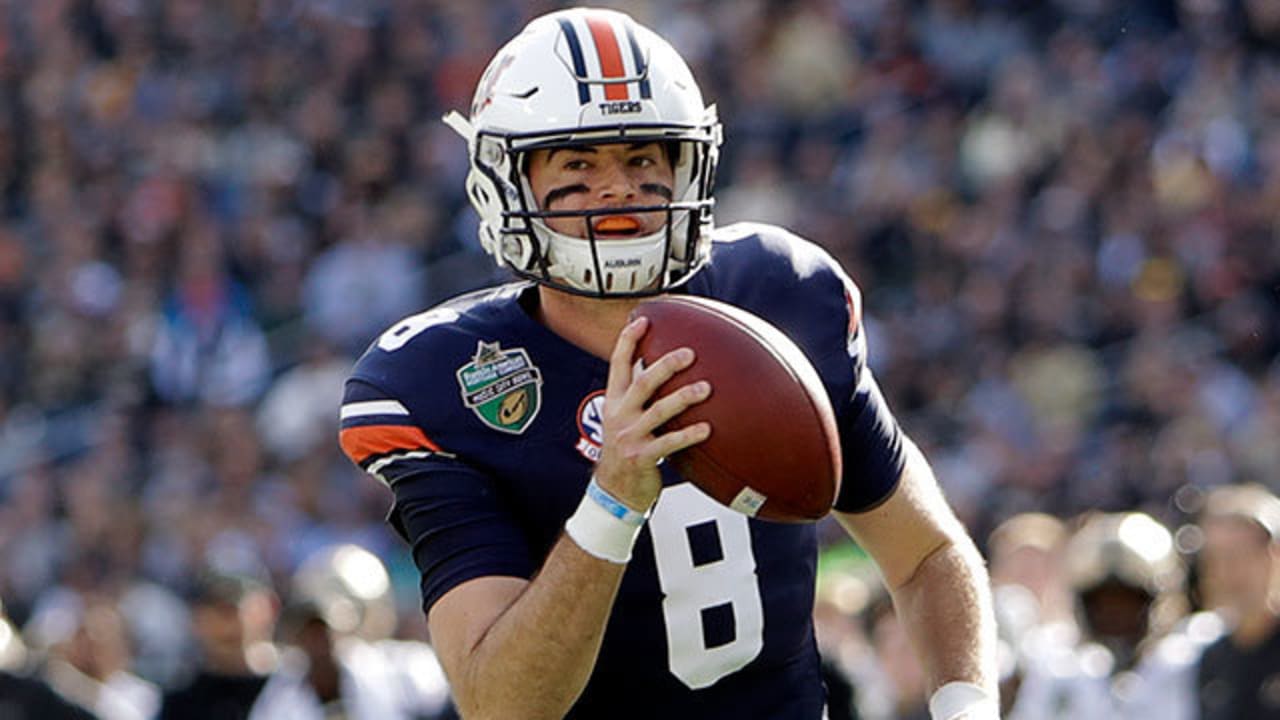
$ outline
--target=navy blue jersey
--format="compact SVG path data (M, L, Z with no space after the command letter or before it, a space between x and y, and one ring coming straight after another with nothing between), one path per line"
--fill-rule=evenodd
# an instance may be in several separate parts
M484 576L533 577L579 502L600 452L602 403L609 365L552 333L530 316L525 305L537 295L534 284L515 283L458 298L401 322L384 333L359 361L347 385L342 414L341 444L350 458L394 490L391 524L410 543L421 574L424 610L461 582ZM814 526L754 520L721 506L666 468L662 493L636 545L611 615L595 671L570 718L684 717L805 719L821 718L824 695L811 621L817 548ZM903 465L902 438L866 367L857 289L824 250L770 225L738 225L717 230L710 263L680 291L735 304L770 321L798 343L823 378L841 427L845 472L838 508L853 511L871 508L892 493Z

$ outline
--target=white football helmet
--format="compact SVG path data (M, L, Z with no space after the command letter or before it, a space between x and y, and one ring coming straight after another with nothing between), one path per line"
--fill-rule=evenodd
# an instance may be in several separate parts
M520 276L573 293L609 297L651 295L685 282L707 261L713 224L711 195L722 132L714 106L705 106L698 86L685 62L665 40L618 11L574 8L538 17L497 53L482 76L472 104L469 121L454 111L443 119L468 141L471 165L467 181L467 193L480 216L480 241L486 252ZM526 175L526 153L537 148L620 143L659 142L672 144L675 181L672 200L666 204L581 211L548 212L537 204ZM657 211L666 212L665 227L652 235L601 241L595 238L590 217ZM588 238L578 238L553 231L543 219L550 216L587 217Z
M395 599L390 577L385 565L375 554L357 545L346 543L327 546L309 556L294 573L290 583L288 599L293 606L311 606L335 632L344 635L355 635L369 641L383 640L392 636L397 622Z
M1110 580L1115 580L1127 586L1144 591L1153 598L1181 587L1185 579L1185 569L1175 549L1172 535L1164 525L1146 513L1138 512L1098 513L1090 516L1068 541L1066 552L1068 578L1073 588L1080 593L1086 592Z

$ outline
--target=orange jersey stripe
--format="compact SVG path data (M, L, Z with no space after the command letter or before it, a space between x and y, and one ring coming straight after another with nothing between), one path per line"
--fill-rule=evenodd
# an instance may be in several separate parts
M352 427L341 430L339 439L342 450L358 465L371 457L400 450L404 451L426 449L439 452L441 448L433 442L418 428L404 425L371 425Z
M607 20L601 17L588 17L586 21L590 30L598 52L604 77L609 78L623 77L625 71L619 45L613 29ZM605 96L607 100L625 100L630 98L626 83L612 83L605 85Z

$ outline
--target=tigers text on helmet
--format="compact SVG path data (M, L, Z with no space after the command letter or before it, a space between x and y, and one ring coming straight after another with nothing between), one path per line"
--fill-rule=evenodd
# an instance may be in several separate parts
M688 65L667 42L626 15L612 10L570 9L538 17L495 55L479 82L468 121L454 111L443 120L467 139L471 165L466 190L480 217L479 239L486 252L518 275L574 294L614 297L652 295L682 283L699 270L709 257L713 202L711 195L722 132L713 106L706 106ZM527 177L527 154L536 149L619 143L650 143L673 145L674 186L671 201L657 205L551 212L538 206ZM551 216L595 217L659 211L667 214L663 228L646 236L598 239L588 220L585 239L553 231L544 220Z

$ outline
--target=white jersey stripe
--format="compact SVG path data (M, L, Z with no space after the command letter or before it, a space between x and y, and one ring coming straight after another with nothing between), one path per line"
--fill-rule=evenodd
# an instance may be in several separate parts
M376 401L365 401L346 404L341 408L340 419L345 420L351 418L375 415L410 415L409 411L400 402L393 400L380 400Z
M423 459L435 456L439 456L452 458L456 456L450 453L427 451L411 451L384 457L373 463L367 468L367 472L389 486L391 484L386 477L381 474L381 471L389 465L399 461L413 459Z

